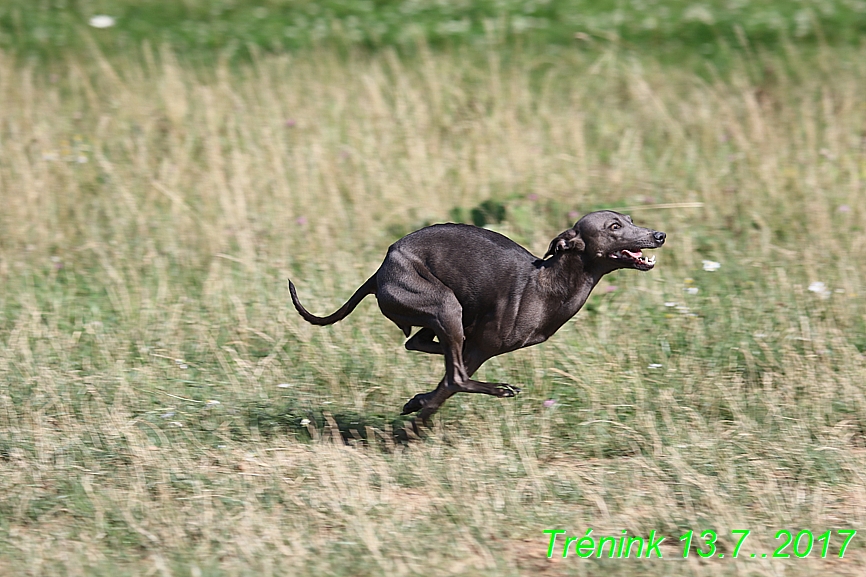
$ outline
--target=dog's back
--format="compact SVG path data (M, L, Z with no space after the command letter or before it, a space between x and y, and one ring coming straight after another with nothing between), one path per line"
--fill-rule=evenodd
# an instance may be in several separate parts
M393 244L377 274L381 287L387 281L400 276L410 269L423 275L432 275L453 291L464 307L480 306L489 298L501 296L501 290L507 290L507 285L520 285L541 260L515 242L496 232L470 225L449 223L429 226L409 234Z

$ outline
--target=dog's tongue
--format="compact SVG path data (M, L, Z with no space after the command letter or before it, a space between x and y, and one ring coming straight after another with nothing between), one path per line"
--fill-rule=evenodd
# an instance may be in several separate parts
M643 251L639 250L636 252L629 251L624 249L622 252L626 254L635 259L637 259L641 257L642 256L642 252Z

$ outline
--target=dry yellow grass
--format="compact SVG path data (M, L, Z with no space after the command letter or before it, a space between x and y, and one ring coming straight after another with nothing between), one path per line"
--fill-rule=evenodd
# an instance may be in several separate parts
M856 536L842 561L836 535L828 559L749 560L683 558L678 539L687 529L719 531L719 550L731 555L731 529L752 529L747 553L773 551L776 530L860 529L866 516L864 260L866 253L865 53L847 48L804 57L791 48L786 55L750 56L724 78L701 77L612 50L602 57L427 53L409 62L389 53L342 58L329 53L265 58L240 69L195 70L181 66L169 51L145 52L141 62L95 55L53 78L0 57L0 573L13 575L355 575L702 574L863 574L865 534ZM637 221L669 233L655 272L612 275L579 316L547 344L491 361L480 377L527 385L514 401L458 396L447 405L430 439L400 444L390 433L402 402L438 381L442 360L403 352L400 332L379 315L372 299L330 330L306 326L289 307L284 280L291 275L310 310L328 313L368 276L400 233L472 208L491 197L507 207L507 218L495 227L538 252L580 212L602 206L627 207ZM664 561L546 559L546 529L563 528L579 536L590 526L599 535L665 533ZM704 272L702 260L720 261L718 272Z

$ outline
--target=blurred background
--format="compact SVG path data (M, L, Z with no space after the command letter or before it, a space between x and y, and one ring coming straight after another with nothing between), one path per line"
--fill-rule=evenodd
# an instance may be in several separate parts
M740 45L744 36L752 43L772 50L787 41L810 45L820 42L858 45L866 25L866 6L859 0L789 1L709 0L701 3L684 0L525 0L446 0L427 2L409 0L271 1L223 0L181 0L173 3L161 0L6 0L0 8L0 48L21 55L53 58L69 50L80 50L89 40L83 29L89 25L106 31L92 37L103 50L137 52L144 41L158 46L167 42L187 58L210 62L220 53L247 59L252 47L271 53L325 46L347 49L380 49L389 47L414 53L419 42L439 48L489 43L491 35L512 45L530 45L546 53L557 47L575 47L575 38L586 41L594 36L621 41L640 51L652 50L655 58L677 60L691 54L716 61L725 55L724 44Z
M522 575L863 574L866 542L838 532L863 527L866 506L866 304L866 97L866 4L863 0L785 1L326 1L322 2L5 0L0 8L0 572L12 575ZM412 438L398 412L408 397L433 388L442 375L442 358L403 351L403 335L368 298L347 320L329 328L307 326L291 308L285 281L291 277L305 306L318 315L333 312L378 267L389 245L408 232L435 222L467 222L499 231L541 256L552 238L587 212L605 207L631 214L636 223L669 234L652 272L621 271L604 278L580 313L545 344L488 361L478 378L523 387L514 400L467 395L451 398L424 439ZM547 556L550 528L580 537L591 527L595 536L663 534L665 561ZM699 538L684 552L680 535L716 530L716 552ZM740 528L752 531L733 559Z

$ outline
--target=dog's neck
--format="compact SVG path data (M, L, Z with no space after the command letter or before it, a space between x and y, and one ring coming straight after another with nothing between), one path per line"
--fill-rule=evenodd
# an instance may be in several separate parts
M552 299L557 299L561 301L561 314L567 314L569 318L578 312L588 298L591 292L605 273L587 265L585 254L578 252L563 252L546 261L544 266L539 269L539 286Z

